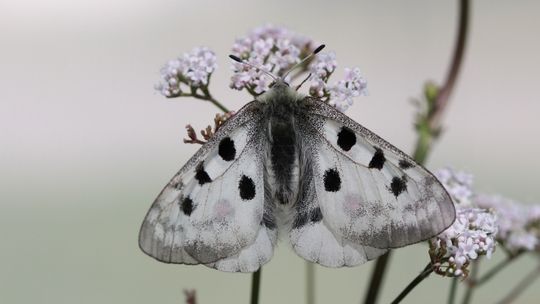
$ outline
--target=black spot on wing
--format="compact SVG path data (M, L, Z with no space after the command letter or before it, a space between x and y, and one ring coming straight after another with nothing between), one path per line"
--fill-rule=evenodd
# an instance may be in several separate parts
M338 134L338 138L337 143L339 147L345 151L349 151L356 143L357 139L355 134L353 131L346 127L342 127L339 133Z
M255 185L252 179L245 175L242 175L242 176L239 183L239 190L240 196L242 200L250 200L254 198L256 193L255 189Z
M193 212L194 208L193 202L191 198L187 197L185 197L181 202L180 207L183 213L188 216Z
M375 152L369 164L369 168L375 168L381 170L386 160L384 153L380 148L375 148L376 151Z
M323 218L322 212L321 211L319 207L318 207L308 212L304 212L298 213L293 222L293 229L297 229L302 227L310 223L315 223L320 222Z
M226 161L230 161L234 160L236 153L235 144L234 146L234 141L229 138L230 137L226 137L221 140L219 144L218 153L221 157L222 159Z
M204 164L202 161L197 167L196 171L195 178L199 183L201 185L212 182L212 181L208 174L204 169Z
M393 178L390 185L389 190L393 193L396 198L403 192L407 190L407 184L406 186L407 179L406 181L406 176L402 176L404 177L393 177Z
M399 167L402 169L407 169L415 166L414 165L414 164L406 160L403 159L399 161Z
M324 176L324 182L325 190L329 192L336 192L340 190L341 186L341 180L338 171L335 169L329 169L325 171Z

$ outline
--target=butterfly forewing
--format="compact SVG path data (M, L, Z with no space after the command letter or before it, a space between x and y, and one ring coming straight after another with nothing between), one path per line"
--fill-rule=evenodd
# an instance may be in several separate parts
M307 98L303 101L308 104L304 113L299 116L301 138L310 139L303 141L305 153L313 164L313 181L317 199L314 203L320 206L322 220L335 235L343 237L353 243L382 249L399 247L418 242L440 233L454 221L455 213L451 199L443 187L430 172L399 150L332 107L316 99Z
M226 271L254 271L270 258L275 240L275 233L267 232L262 223L264 203L263 159L258 151L265 148L264 136L259 133L261 116L254 104L250 103L224 124L207 144L203 146L173 178L156 199L146 217L140 230L139 243L143 251L161 261L173 263L198 264L200 263Z

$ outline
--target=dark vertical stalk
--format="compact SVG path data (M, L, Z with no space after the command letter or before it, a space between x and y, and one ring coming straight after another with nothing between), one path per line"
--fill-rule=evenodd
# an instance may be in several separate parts
M306 261L306 303L309 304L315 304L315 265L311 262Z
M259 302L259 298L260 284L262 267L252 274L251 299L250 302L252 304L258 304Z
M455 295L456 297L458 279L456 278L452 278L448 300L447 304L454 304L455 300Z
M445 81L437 95L435 102L433 111L428 115L428 125L429 129L419 132L419 136L413 155L418 163L424 164L436 135L434 131L439 129L441 117L448 104L451 93L454 87L461 68L467 39L469 20L470 5L469 0L459 0L459 16L457 37L449 69ZM372 273L371 279L367 294L364 303L369 304L376 303L378 295L381 289L387 265L392 251L390 251L377 259L376 265Z
M426 278L433 272L433 268L430 262L419 275L412 281L407 286L391 303L394 304L400 303L416 286Z
M477 280L478 273L479 261L478 260L474 260L471 265L471 270L470 277L473 282ZM468 285L463 299L463 304L467 304L471 301L474 288L474 286L470 285Z

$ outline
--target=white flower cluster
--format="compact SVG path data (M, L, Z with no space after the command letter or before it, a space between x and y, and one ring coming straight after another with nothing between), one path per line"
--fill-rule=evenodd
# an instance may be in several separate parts
M495 249L495 237L498 231L497 218L491 211L474 206L473 202L472 175L462 172L456 172L451 169L448 168L437 171L436 175L447 190L451 197L456 208L456 220L451 226L436 237L430 240L430 254L436 273L447 276L460 277L466 277L468 274L468 266L472 260L476 260L481 256L485 256L489 259Z
M498 223L499 231L497 239L508 251L514 254L523 251L531 251L540 248L540 205L536 205L528 206L500 196L488 195L478 195L475 200L477 204L483 208L494 210L497 214L499 219Z
M353 98L362 95L367 95L367 84L366 80L362 77L358 68L351 69L345 68L345 78L337 83L333 86L329 87L330 95L330 99L329 104L335 106L339 110L343 112L347 110L349 106L353 105Z
M230 87L239 90L245 89L253 95L259 95L268 90L272 80L265 72L281 76L294 65L313 52L317 45L310 39L292 32L284 28L268 25L255 29L245 37L237 39L232 48L232 54L240 58L251 65L260 68L260 70L238 62L233 62L233 75L231 79ZM329 79L337 67L335 52L323 53L318 54L313 60L307 62L302 71L311 73L309 94L314 97L321 98L341 111L345 111L353 102L353 98L361 95L365 95L367 83L360 73L359 69L345 69L345 78L333 85L328 85Z
M217 67L216 56L214 52L205 47L197 47L188 53L184 53L181 57L169 61L161 70L161 80L155 87L161 94L167 97L173 97L182 93L181 85L184 84L191 88L196 88L208 85L209 79L211 75Z
M284 28L270 25L260 27L256 28L245 37L237 39L232 48L232 54L244 60L252 65L260 68L275 75L281 75L303 58L310 54L315 48L314 42L310 39L292 32ZM230 87L239 90L246 88L251 93L257 95L262 93L268 89L272 79L263 72L238 62L233 62L233 68L234 74L231 79Z
M467 268L471 260L475 260L481 255L486 255L489 259L495 248L495 242L494 237L497 232L497 228L496 217L491 213L485 209L473 208L456 209L456 220L452 226L430 241L430 252L432 257L436 257L434 265L436 268L437 273L447 276L452 276L459 277L468 275Z
M337 63L335 53L331 52L326 53L321 53L317 55L314 61L310 66L311 79L310 80L311 83L309 92L311 96L320 98L325 97L328 93L327 84L328 80L337 67Z

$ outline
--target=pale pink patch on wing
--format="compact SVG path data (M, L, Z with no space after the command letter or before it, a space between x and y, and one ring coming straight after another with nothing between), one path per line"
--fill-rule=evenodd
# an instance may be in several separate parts
M347 211L352 212L356 211L362 208L360 196L356 195L348 194L346 195L345 196L344 209Z
M216 205L215 204L214 211L215 213L217 218L225 218L231 215L234 211L234 210L228 200L221 199Z

